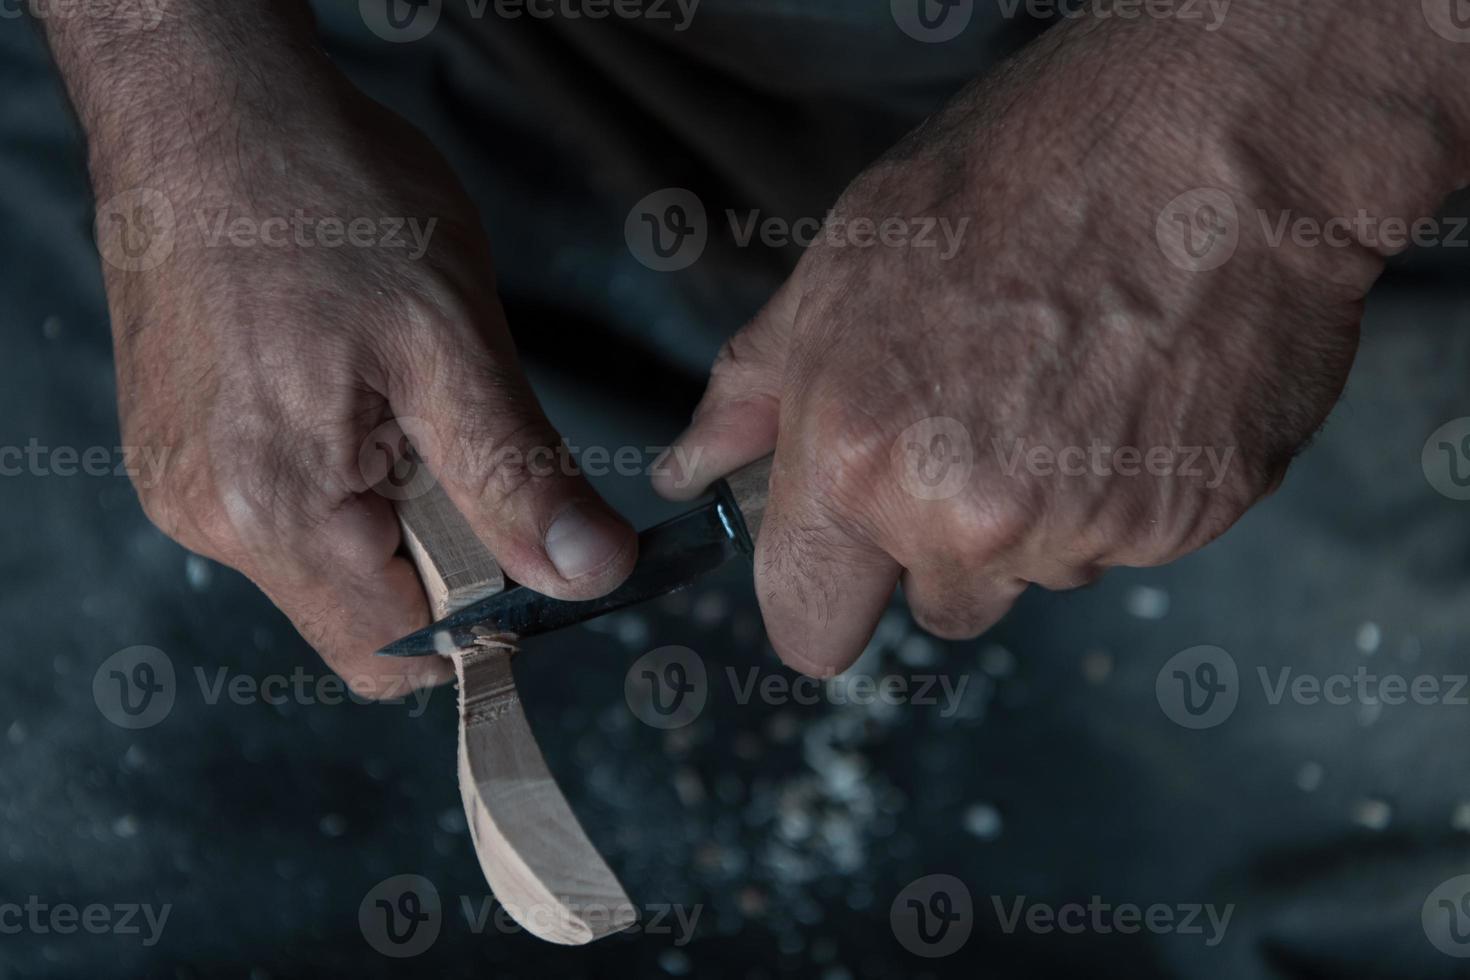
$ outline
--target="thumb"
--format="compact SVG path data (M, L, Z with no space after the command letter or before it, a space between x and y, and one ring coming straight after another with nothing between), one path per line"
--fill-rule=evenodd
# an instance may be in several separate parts
M451 499L509 576L536 591L561 599L588 599L604 595L627 577L636 561L636 533L598 495L574 465L562 439L546 417L525 378L503 325L486 338L471 330L448 325L434 337L435 347L419 353L396 375L390 399L402 427Z
M653 486L657 493L671 500L687 500L698 496L715 480L771 453L776 445L781 392L790 333L799 301L799 290L790 279L754 319L725 343L712 368L709 382L690 425L653 468Z

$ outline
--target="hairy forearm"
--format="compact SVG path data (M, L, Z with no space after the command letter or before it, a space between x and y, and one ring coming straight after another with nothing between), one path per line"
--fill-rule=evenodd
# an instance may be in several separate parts
M312 21L305 0L169 0L120 0L108 14L43 18L45 33L87 136L92 173L98 190L146 182L151 184L206 183L215 177L207 170L239 153L242 128L277 120L284 126L288 109L327 85L336 74L314 43Z

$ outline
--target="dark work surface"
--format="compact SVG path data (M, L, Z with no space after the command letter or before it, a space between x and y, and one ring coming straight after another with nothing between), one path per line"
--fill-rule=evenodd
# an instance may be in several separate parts
M0 902L170 908L158 942L133 933L0 932L0 976L821 977L1458 977L1470 972L1431 944L1420 918L1438 885L1470 870L1470 707L1272 704L1256 673L1463 675L1470 622L1470 510L1431 488L1419 459L1426 437L1444 421L1470 414L1470 308L1460 279L1424 271L1376 294L1351 386L1329 425L1277 494L1206 551L1162 570L1118 572L1081 593L1028 595L1003 624L975 644L928 641L896 610L854 673L965 685L956 704L885 706L740 697L750 676L790 680L763 642L746 569L600 625L534 641L517 662L525 704L553 771L650 928L572 951L471 921L489 897L466 833L455 783L453 692L435 692L425 707L210 698L218 677L327 676L289 624L239 575L189 556L146 523L125 478L27 474L0 478ZM79 152L34 40L20 23L0 27L0 78L7 94L0 151L0 446L116 446L111 360ZM671 437L699 388L698 376L632 356L622 381L645 396L632 405L541 359L534 373L555 419L578 445L654 445ZM997 907L1091 901L1233 908L1222 942L1179 932L1005 931ZM1203 643L1229 650L1241 676L1239 705L1223 725L1192 732L1161 710L1154 682L1174 653ZM630 666L664 645L687 646L707 669L707 705L692 724L669 732L642 723L623 693ZM108 657L137 644L162 649L175 671L173 709L153 727L127 731L99 711L93 683ZM437 941L413 960L381 956L359 922L359 907L381 881L405 873L432 881L442 909ZM930 875L954 876L970 894L972 934L949 956L923 959L901 943L905 889ZM605 492L641 524L667 512L635 478L603 481ZM687 936L668 906L697 923Z

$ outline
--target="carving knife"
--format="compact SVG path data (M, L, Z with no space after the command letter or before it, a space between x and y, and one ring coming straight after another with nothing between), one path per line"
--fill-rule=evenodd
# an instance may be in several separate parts
M768 456L715 483L707 500L695 509L641 532L637 564L626 581L606 596L584 601L558 600L508 582L505 591L473 603L416 632L394 642L378 651L379 656L414 657L449 653L473 644L476 626L525 638L572 625L682 589L737 556L751 556L767 502L771 460Z

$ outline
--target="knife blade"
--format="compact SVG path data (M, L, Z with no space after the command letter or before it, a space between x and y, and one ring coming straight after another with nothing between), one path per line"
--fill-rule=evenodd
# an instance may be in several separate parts
M473 644L476 627L529 637L583 622L684 588L737 556L752 556L767 496L771 461L769 456L714 484L710 498L693 510L643 531L639 536L639 555L635 568L624 583L605 596L590 600L559 600L507 581L507 590L474 603L377 651L378 656L413 657L449 653Z

